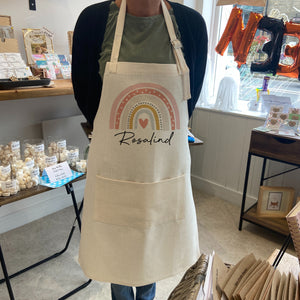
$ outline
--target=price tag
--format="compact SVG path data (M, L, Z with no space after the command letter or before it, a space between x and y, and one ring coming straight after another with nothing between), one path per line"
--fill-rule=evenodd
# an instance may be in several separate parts
M52 156L47 156L45 159L46 164L48 165L52 165L57 163L57 159L56 155Z
M16 181L14 180L8 180L10 181L6 181L2 182L2 190L8 191L6 190L13 190L11 189L15 190L16 188Z
M11 144L11 149L12 151L16 151L20 149L20 142L18 141L13 141Z
M11 171L11 167L12 166L8 165L4 167L2 167L1 172L3 175L8 175Z
M73 151L75 152L69 152L68 155L68 159L70 160L74 160L78 159L79 155L78 151Z
M39 168L34 168L32 169L31 169L30 173L32 178L35 177L39 176Z
M67 162L64 162L45 168L44 172L48 175L50 183L56 182L67 178L72 176L72 172Z
M28 168L33 168L34 166L34 160L32 159L30 160L25 163Z
M37 144L39 145L34 145L34 151L37 152L44 152L44 147L45 149L44 144Z
M58 141L57 144L58 149L66 148L66 140L60 140L62 141Z

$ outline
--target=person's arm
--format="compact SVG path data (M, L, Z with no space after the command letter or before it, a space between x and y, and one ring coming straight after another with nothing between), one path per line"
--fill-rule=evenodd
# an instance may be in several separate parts
M89 123L92 125L98 109L102 86L102 82L99 73L99 67L98 62L104 35L109 9L109 5L110 1L105 2L87 7L80 15L77 21L73 35L72 60L72 80L75 99L81 111Z

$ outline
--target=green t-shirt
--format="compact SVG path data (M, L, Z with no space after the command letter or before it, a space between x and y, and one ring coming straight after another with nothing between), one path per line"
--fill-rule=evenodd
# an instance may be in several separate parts
M138 17L126 14L125 22L121 46L119 57L119 61L131 62L154 63L168 64L169 63L175 63L175 59L170 41L169 36L163 15L158 15L147 17ZM103 78L106 62L110 60L115 31L119 9L115 2L112 2L111 4L107 23L99 61L99 71L101 78ZM173 11L173 9L169 10L177 38L180 39L180 35Z

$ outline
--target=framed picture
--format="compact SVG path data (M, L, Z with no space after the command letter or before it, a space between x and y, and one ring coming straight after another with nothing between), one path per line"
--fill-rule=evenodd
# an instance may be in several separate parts
M257 207L257 215L261 217L285 218L289 211L292 209L294 201L294 194L295 192L293 188L287 187L281 187L261 186L259 192L258 202Z
M53 34L43 27L42 29L23 29L23 36L26 53L28 64L30 65L34 64L34 62L32 58L32 54L54 53L53 44Z

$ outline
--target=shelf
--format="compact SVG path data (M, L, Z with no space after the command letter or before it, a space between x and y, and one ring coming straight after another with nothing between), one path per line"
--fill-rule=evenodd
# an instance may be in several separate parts
M52 87L38 87L24 88L20 88L8 90L0 90L0 101L15 100L19 99L34 98L53 96L68 95L72 95L73 93L73 89L71 80L67 79L61 79L57 80L54 80L54 86Z
M289 231L286 219L284 218L274 218L258 217L256 213L257 209L257 205L255 205L247 211L245 212L243 216L243 220L249 221L249 222L260 225L267 228L282 234L286 236L289 235Z

